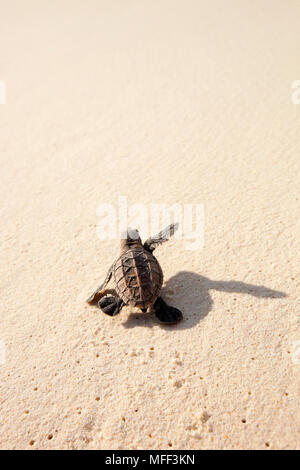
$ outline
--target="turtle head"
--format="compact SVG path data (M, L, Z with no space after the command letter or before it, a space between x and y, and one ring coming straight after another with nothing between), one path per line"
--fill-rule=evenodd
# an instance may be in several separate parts
M129 249L140 247L142 246L142 242L139 233L140 232L136 229L129 228L121 234L121 252L126 251Z

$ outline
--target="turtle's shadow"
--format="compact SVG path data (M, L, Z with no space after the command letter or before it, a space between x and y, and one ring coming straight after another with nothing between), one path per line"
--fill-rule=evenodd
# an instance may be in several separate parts
M247 294L259 298L282 298L287 296L286 293L270 289L264 286L260 286L244 283L240 281L215 281L193 272L181 271L168 280L162 290L161 294L168 304L180 309L183 314L183 319L180 323L171 326L160 324L153 314L148 314L132 313L122 325L126 328L132 328L137 326L152 327L158 324L163 328L170 330L187 329L192 327L202 320L211 310L213 306L213 300L210 294L210 290L217 290L223 292L241 294ZM170 292L173 297L168 297Z

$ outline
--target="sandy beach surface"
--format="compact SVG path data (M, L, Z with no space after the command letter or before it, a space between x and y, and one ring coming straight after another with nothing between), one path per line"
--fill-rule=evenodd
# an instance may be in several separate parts
M300 3L295 0L214 0L209 2L193 0L16 1L2 2L0 20L0 79L6 90L6 104L0 104L1 211L0 448L18 449L295 449L300 447L299 375L300 369L299 288L300 219L299 202L300 144L300 104L292 103L293 82L300 79ZM96 212L100 203L118 204L119 196L127 197L128 203L203 204L205 215L205 244L200 250L188 251L184 240L173 239L155 251L165 273L164 299L183 311L184 319L179 325L161 326L153 314L144 315L128 307L112 319L84 300L100 284L120 248L117 240L100 240L96 232L100 219Z

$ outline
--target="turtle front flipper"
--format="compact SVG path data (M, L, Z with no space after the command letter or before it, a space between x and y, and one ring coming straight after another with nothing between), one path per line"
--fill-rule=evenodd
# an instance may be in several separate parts
M178 229L179 225L178 223L175 223L170 225L156 235L151 237L146 240L143 246L148 252L152 253L157 246L168 240L173 236L177 229Z
M110 280L112 276L113 266L115 265L112 265L109 270L104 281L97 289L87 300L88 303L91 303L96 300L95 298L100 294L102 290L106 287Z
M177 323L182 320L183 316L182 317L182 312L176 308L167 305L165 301L160 297L158 297L153 306L154 308L155 314L156 316L160 321L161 322L165 324L173 324Z

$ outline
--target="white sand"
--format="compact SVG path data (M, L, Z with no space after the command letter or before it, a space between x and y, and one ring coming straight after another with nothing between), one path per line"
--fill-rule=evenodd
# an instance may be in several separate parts
M300 448L299 384L300 357L295 350L300 339L299 322L299 275L300 224L299 201L300 105L291 104L292 82L300 78L300 4L296 1L272 0L256 1L142 0L70 1L39 2L5 1L0 14L0 80L6 80L7 104L0 107L1 187L1 309L0 340L6 344L6 363L0 366L0 448L44 449L65 448L187 449ZM184 242L174 240L157 250L169 289L163 295L184 312L184 321L175 327L161 327L153 316L134 315L128 308L113 320L83 301L102 280L118 249L118 241L100 241L96 234L96 209L101 201L117 203L118 195L128 196L129 203L203 203L205 207L205 247L195 252L185 251Z

